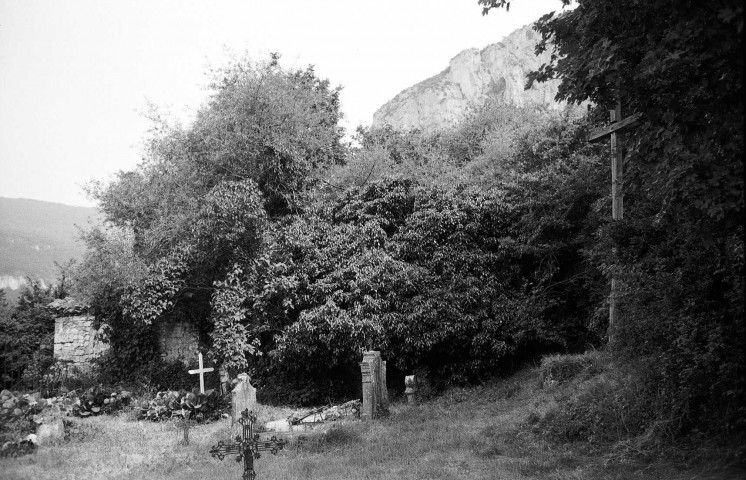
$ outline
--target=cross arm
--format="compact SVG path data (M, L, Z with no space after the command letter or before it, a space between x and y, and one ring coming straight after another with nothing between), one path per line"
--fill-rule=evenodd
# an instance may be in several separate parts
M217 446L212 447L209 452L213 458L214 457L219 458L221 461L226 456L233 454L243 454L245 447L241 443L235 444L225 444L224 442L220 441Z
M589 134L589 142L597 142L604 139L613 133L619 133L634 124L642 117L642 113L636 113L622 120L615 122L610 125L592 130Z
M283 449L287 442L286 440L282 439L277 439L276 436L272 436L270 439L260 440L257 437L254 442L256 452L269 451L273 454L277 454L278 451Z

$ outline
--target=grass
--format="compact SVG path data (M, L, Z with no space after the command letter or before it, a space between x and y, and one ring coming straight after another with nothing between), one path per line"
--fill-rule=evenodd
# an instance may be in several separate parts
M266 453L254 463L259 480L282 479L524 479L574 480L579 479L648 479L743 478L743 471L712 463L684 469L677 460L641 461L629 456L614 456L612 448L605 452L589 449L583 444L552 443L535 436L528 425L556 406L556 387L542 388L542 369L527 369L510 378L475 388L454 389L431 401L413 407L394 403L389 417L371 422L342 421L328 424L322 429L292 434L288 448L276 456ZM56 446L42 447L33 455L20 458L0 458L0 479L53 479L72 480L95 479L240 479L242 467L229 457L221 461L211 458L208 452L211 446L234 437L239 431L228 420L192 427L189 446L177 445L182 436L171 423L136 422L127 416L75 419L80 431L69 441ZM258 413L260 424L272 419L285 418L293 410L261 407Z

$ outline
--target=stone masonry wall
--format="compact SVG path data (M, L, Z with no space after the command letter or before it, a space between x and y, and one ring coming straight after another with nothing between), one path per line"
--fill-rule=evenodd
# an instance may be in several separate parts
M86 315L75 315L56 318L55 323L54 356L56 360L66 361L83 370L89 368L91 360L109 349L109 344L104 342L99 331L93 328L94 317Z
M94 317L81 314L58 317L55 321L54 356L56 360L68 362L73 366L83 370L90 368L90 361L110 348L109 344L104 342L100 332L93 328ZM158 337L161 358L165 360L180 360L186 364L196 359L198 352L198 335L196 330L191 324L179 322L159 324Z
M185 363L195 360L198 354L198 334L195 328L191 324L179 322L172 323L161 323L159 329L159 341L161 358L165 360L179 360Z

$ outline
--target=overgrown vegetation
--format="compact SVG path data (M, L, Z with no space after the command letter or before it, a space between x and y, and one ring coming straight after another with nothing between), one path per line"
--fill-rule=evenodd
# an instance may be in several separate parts
M381 349L394 376L415 371L429 379L430 388L483 383L498 372L550 352L571 354L544 358L542 382L548 387L577 382L531 420L535 432L558 441L649 448L693 439L730 445L742 441L745 418L743 191L743 85L742 7L734 2L636 2L623 6L606 0L580 3L576 9L541 19L536 26L545 40L536 48L556 50L553 60L532 75L532 81L560 78L559 99L595 104L589 116L570 106L559 111L488 103L451 131L429 132L359 128L352 146L343 143L337 90L311 70L284 70L275 55L263 65L240 61L214 73L213 94L192 125L180 128L157 118L144 162L132 172L122 172L112 184L91 186L109 224L86 232L87 255L75 269L74 287L107 327L112 347L100 366L107 381L130 380L150 370L149 383L178 390L178 374L156 363L155 325L174 318L194 323L212 360L234 373L247 369L267 397L301 405L354 394L360 350ZM605 112L620 100L626 114L642 112L642 123L626 134L625 219L611 222L607 146L587 144L588 129L605 121ZM620 323L608 332L608 282L614 274L622 286ZM484 444L477 449L484 458L503 447ZM481 0L487 9L508 4L501 0Z
M535 25L544 38L536 50L554 49L553 61L534 74L532 80L561 79L558 98L573 101L591 100L601 107L613 108L618 100L627 114L642 112L643 123L626 136L625 220L603 225L588 257L608 274L615 272L623 283L621 319L613 337L619 340L612 346L615 357L629 363L640 384L640 394L650 409L648 428L665 423L672 437L705 433L743 436L746 399L745 370L743 208L744 204L743 83L743 4L726 0L710 2L660 0L621 5L612 1L580 1L574 10L544 17ZM505 5L504 1L480 0L487 9Z
M64 296L64 283L55 289L46 288L38 281L34 281L29 278L22 288L16 305L11 307L6 300L4 290L0 290L0 354L0 371L2 375L2 389L21 383L30 388L40 384L44 375L53 362L54 320L52 313L45 308L53 298Z
M451 479L458 477L481 479L550 479L555 480L602 479L669 480L687 478L729 480L742 478L742 471L729 460L685 456L681 454L670 458L640 457L633 444L625 450L606 452L580 441L558 444L541 433L543 426L530 423L531 419L557 405L557 400L582 386L581 375L554 386L540 387L540 368L529 368L510 378L477 386L452 389L437 398L414 407L394 402L390 417L373 422L338 421L317 430L287 436L291 444L275 456L266 452L253 464L259 478L346 480L352 478L385 479ZM114 417L72 418L68 431L76 431L69 440L53 448L40 448L32 460L0 458L0 469L6 479L45 478L52 472L59 477L140 479L192 479L240 477L242 465L227 456L223 461L210 457L208 450L219 442L233 439L237 432L229 420L195 425L189 430L189 446L178 445L184 434L171 422L133 422L125 415ZM258 424L288 417L293 411L260 405ZM262 439L272 434L262 433Z

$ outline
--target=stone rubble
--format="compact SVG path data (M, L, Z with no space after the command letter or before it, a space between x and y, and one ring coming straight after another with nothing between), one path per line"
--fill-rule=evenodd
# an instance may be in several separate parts
M278 432L299 431L311 429L316 425L343 419L360 419L361 400L352 400L343 404L330 406L321 407L307 412L299 416L292 416L287 419L278 420L267 422L264 427L265 431L270 432Z

